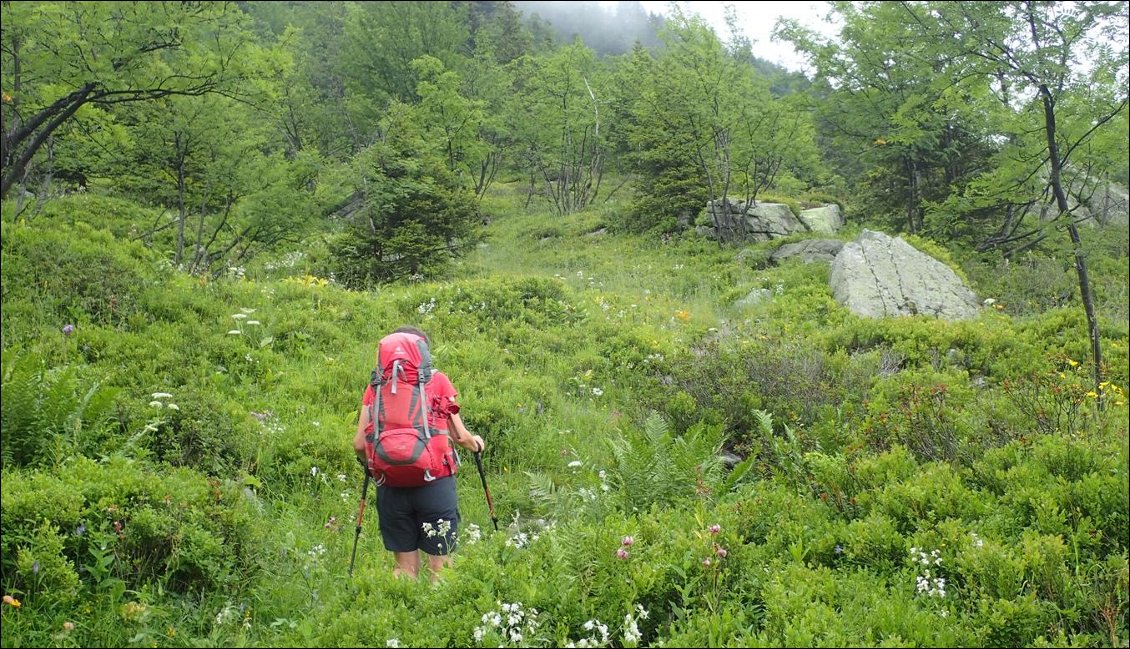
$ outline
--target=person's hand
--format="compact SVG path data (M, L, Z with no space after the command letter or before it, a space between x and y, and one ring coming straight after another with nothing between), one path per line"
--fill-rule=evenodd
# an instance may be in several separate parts
M472 452L478 453L483 451L485 447L485 444L481 436L472 434L471 436L472 448L471 447Z

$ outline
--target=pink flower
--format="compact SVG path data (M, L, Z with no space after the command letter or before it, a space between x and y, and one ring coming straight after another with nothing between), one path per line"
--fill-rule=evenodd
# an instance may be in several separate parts
M717 544L714 544L715 553L719 558L723 558L727 556L728 552L725 548Z
M709 527L709 531L711 535L718 535L721 531L721 526L718 524L714 524Z
M711 566L712 565L712 561L709 557L702 559L702 564L707 567Z
M629 535L628 536L624 536L621 542L622 546L629 547L634 544L634 538Z
M621 560L625 560L629 558L630 554L626 548L622 547L617 550L616 554L617 558Z

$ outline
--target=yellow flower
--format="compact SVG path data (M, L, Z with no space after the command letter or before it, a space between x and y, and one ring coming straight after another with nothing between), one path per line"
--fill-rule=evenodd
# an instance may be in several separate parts
M1099 396L1098 395L1095 391L1091 390L1093 391L1088 391L1086 394L1087 397L1093 398L1097 398Z
M3 603L11 606L14 608L20 608L22 605L20 601L9 595L3 595Z
M687 322L690 318L690 313L685 310L677 310L675 313L676 319L677 317L680 321Z
M1072 359L1068 359L1067 361L1068 363L1071 367L1075 367L1079 365L1080 364L1076 361Z

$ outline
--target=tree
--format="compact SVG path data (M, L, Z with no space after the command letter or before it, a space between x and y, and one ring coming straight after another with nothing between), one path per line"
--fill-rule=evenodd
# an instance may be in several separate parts
M756 77L752 68L740 60L744 52L742 39L736 38L729 51L702 19L675 13L663 34L667 47L655 61L639 50L628 61L636 76L637 93L630 112L628 130L632 156L643 176L643 186L650 192L659 192L659 202L678 203L696 211L704 199L711 207L715 230L723 242L743 238L747 233L725 229L731 197L739 196L747 203L753 203L762 191L775 183L783 169L807 166L815 155L808 114L772 97L766 82ZM687 195L697 200L693 205L685 203ZM733 219L743 225L745 219Z
M1014 3L903 3L924 38L935 42L952 55L948 63L958 69L962 78L993 86L1007 105L1013 108L1028 132L1042 132L1040 142L1034 149L1014 148L1014 155L1028 168L1022 180L1040 177L1056 215L1026 232L1016 226L1001 242L1045 235L1046 228L1062 226L1071 239L1079 288L1088 323L1096 391L1102 382L1101 344L1083 247L1068 193L1072 159L1093 136L1127 112L1127 6L1123 3L1083 2L1037 2L1031 0Z
M983 130L984 116L962 109L963 96L944 101L954 79L941 64L937 41L923 37L900 4L885 2L850 3L837 2L832 5L842 25L837 38L823 37L791 20L780 21L776 32L810 57L819 83L825 90L817 109L832 163L857 186L860 210L890 217L897 227L916 234L922 230L928 202L945 200L953 186L967 182L991 150L991 144Z
M33 161L51 135L74 118L79 109L89 105L105 107L128 102L150 101L176 95L191 96L234 91L238 74L231 63L244 43L245 34L240 28L242 14L229 3L150 2L4 2L2 8L3 24L0 28L0 53L5 87L2 107L4 128L0 161L0 196L6 196L14 185L25 182Z
M508 113L514 121L525 153L525 168L530 180L531 194L539 183L559 215L573 213L591 204L599 191L604 171L609 133L608 112L601 113L608 100L605 91L604 72L591 49L579 41L544 57L524 57L514 62L515 101Z
M329 243L335 262L334 274L345 285L360 289L372 283L439 275L452 260L467 253L479 241L477 204L471 191L460 186L448 169L440 146L419 130L408 105L392 104L381 124L380 135L376 142L354 158L351 164L354 183L351 203L356 206L345 231Z
M420 79L416 89L420 101L410 110L418 128L431 140L439 145L448 170L461 185L473 187L479 197L489 184L485 170L491 155L490 147L479 138L484 120L483 103L463 96L460 91L460 80L457 74L444 68L442 62L433 57L426 56L412 62L412 67Z
M459 71L465 56L470 36L466 18L467 8L447 2L396 2L352 3L346 5L340 67L347 91L347 107L351 119L362 133L361 146L370 144L385 110L393 102L414 103L419 79L410 62L427 55L441 61L447 69Z

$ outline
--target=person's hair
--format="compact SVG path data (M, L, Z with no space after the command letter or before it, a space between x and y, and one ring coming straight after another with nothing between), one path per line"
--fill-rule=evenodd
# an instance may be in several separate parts
M393 333L405 333L418 336L424 339L425 343L430 343L430 340L425 332L418 328L410 326L401 326L394 330Z

